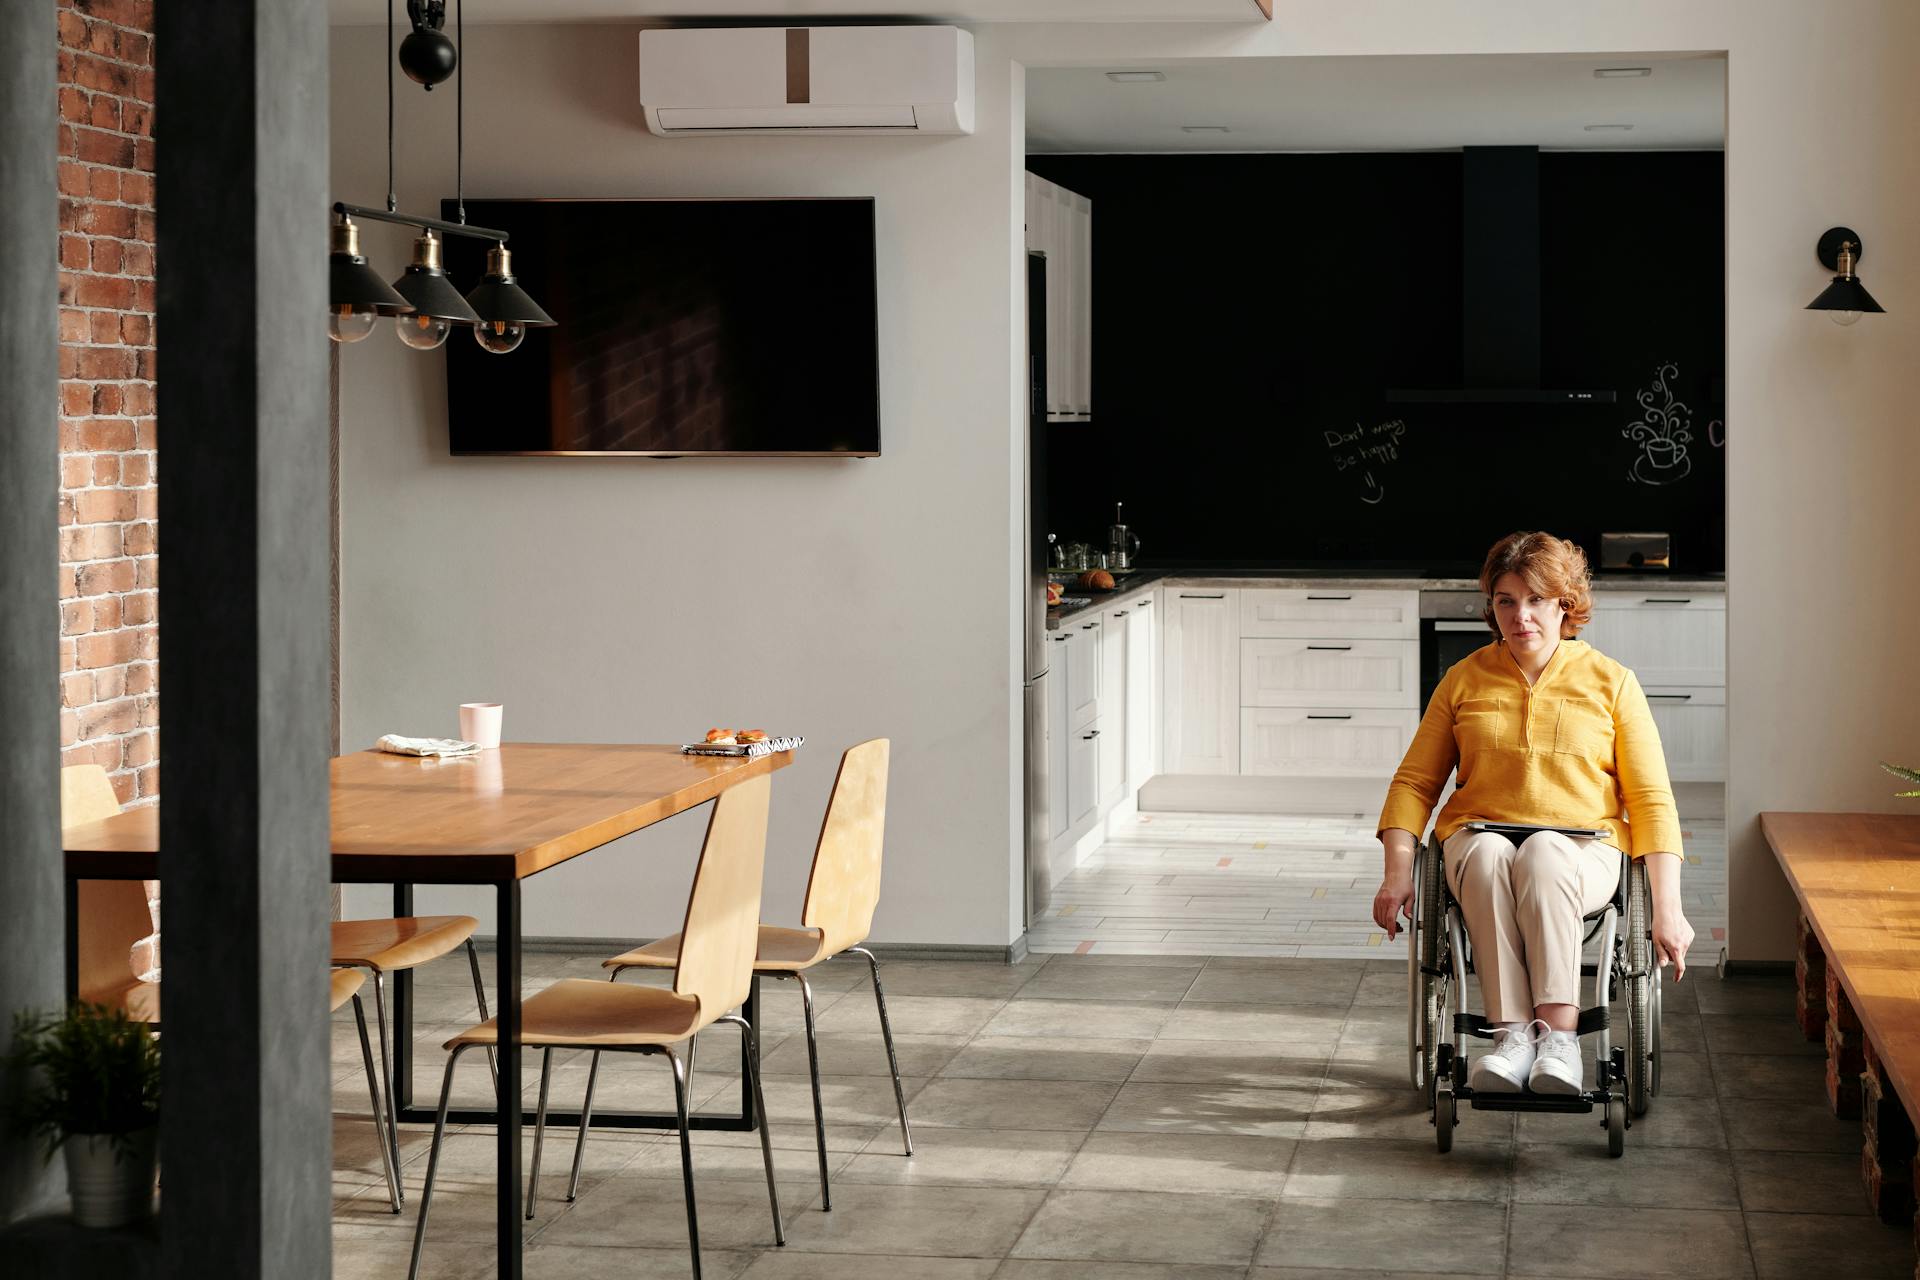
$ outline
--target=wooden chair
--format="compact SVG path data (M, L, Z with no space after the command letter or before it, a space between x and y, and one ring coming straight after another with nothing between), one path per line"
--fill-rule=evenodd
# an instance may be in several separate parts
M371 1114L380 1149L391 1209L396 1214L401 1212L400 1185L397 1170L382 1121L384 1112L374 1070L364 1010L359 993L365 982L364 975L352 969L336 968L330 971L330 1012L336 1012L350 1000L353 1006L372 1109Z
M755 1106L761 1117L760 1135L776 1243L784 1245L766 1114L758 1071L756 1033L744 1017L727 1012L744 1003L751 987L772 779L764 774L726 789L715 801L680 935L685 938L670 989L564 979L523 1002L521 1044L542 1049L542 1072L526 1214L534 1216L553 1049L592 1049L595 1069L602 1051L665 1055L673 1070L688 1228L695 1280L702 1276L688 1118L688 1081L695 1033L718 1021L739 1027ZM449 1057L438 1108L408 1279L417 1277L447 1114L454 1067L463 1051L497 1043L498 1021L492 1018L448 1040ZM592 1078L590 1073L568 1199L577 1193L580 1157L592 1112ZM686 1061L674 1048L685 1045Z
M385 1134L391 1162L398 1168L396 1085L388 1049L388 1018L385 1006L384 987L386 974L418 967L465 945L479 1014L483 1020L489 1017L484 985L472 938L478 922L473 916L456 915L348 920L332 922L330 964L338 968L365 969L372 977L380 1051L381 1073L386 1097ZM497 1093L499 1082L496 1058L490 1047L488 1059Z
M759 924L755 972L763 976L797 980L802 996L816 1126L823 1211L831 1209L813 994L805 971L842 953L864 956L870 970L881 1028L891 1071L906 1156L914 1153L885 999L874 955L860 945L867 939L879 896L890 741L875 738L846 750L830 796L803 905L800 930ZM615 979L627 968L661 968L675 965L682 943L675 934L603 962Z
M125 1010L132 1019L158 1026L161 1016L159 983L142 980L135 972L131 958L134 946L154 932L147 892L142 881L81 881L78 887L78 1000ZM96 763L64 767L61 771L62 826L70 827L104 819L120 812L121 805L104 768Z

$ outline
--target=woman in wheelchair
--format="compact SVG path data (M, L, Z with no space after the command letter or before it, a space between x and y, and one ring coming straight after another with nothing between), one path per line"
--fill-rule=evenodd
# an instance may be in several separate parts
M1389 789L1378 827L1386 865L1372 917L1393 938L1414 898L1413 870L1418 841L1451 774L1458 784L1434 823L1448 884L1463 914L1493 1033L1493 1050L1473 1060L1469 1084L1474 1091L1580 1094L1583 1067L1577 1037L1583 916L1604 907L1619 885L1622 850L1644 861L1653 903L1651 926L1656 959L1680 980L1693 934L1679 902L1681 834L1658 734L1635 673L1573 637L1592 617L1586 557L1576 545L1540 532L1513 533L1492 547L1479 578L1493 641L1453 666L1440 681ZM1515 844L1505 835L1467 829L1475 821L1605 830L1609 837L1592 839L1540 831Z

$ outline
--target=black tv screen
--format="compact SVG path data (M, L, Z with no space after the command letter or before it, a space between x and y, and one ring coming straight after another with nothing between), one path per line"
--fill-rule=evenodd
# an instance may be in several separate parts
M724 455L878 455L879 447L874 205L872 198L685 200L468 200L467 223L508 232L512 269L520 284L558 323L530 330L519 348L503 355L485 351L459 326L446 341L450 445L453 454ZM447 236L447 270L464 293L484 274L487 241Z

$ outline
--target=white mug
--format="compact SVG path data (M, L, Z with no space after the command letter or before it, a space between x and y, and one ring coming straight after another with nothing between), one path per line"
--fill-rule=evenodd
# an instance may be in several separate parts
M501 703L474 702L461 704L459 710L460 733L463 739L474 742L480 749L494 749L500 746L503 708Z

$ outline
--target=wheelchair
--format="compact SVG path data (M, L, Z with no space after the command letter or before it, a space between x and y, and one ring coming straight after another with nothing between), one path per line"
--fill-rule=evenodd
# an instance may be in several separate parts
M1477 1110L1578 1113L1602 1112L1610 1157L1621 1157L1633 1118L1645 1114L1660 1084L1661 974L1652 950L1652 897L1644 863L1622 854L1622 872L1612 900L1584 918L1583 948L1600 936L1599 963L1582 961L1581 977L1593 977L1593 1004L1579 1012L1576 1034L1593 1038L1594 1087L1575 1095L1476 1093L1468 1084L1467 1039L1491 1039L1494 1026L1483 1016L1466 1012L1467 977L1474 969L1463 917L1444 876L1441 843L1430 832L1416 854L1414 901L1408 941L1410 1077L1430 1106L1439 1152L1451 1151L1460 1101ZM1628 1026L1625 1047L1611 1044L1610 1007L1625 986Z

